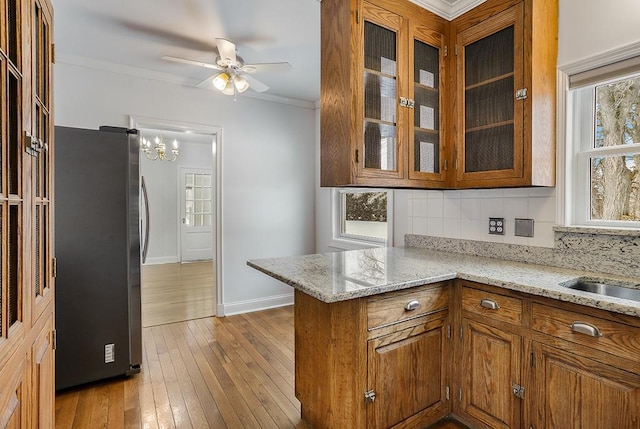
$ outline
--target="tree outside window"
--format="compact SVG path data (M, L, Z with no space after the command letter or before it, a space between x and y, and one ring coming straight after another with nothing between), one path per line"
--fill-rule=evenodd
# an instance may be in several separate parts
M618 153L606 156L595 156L596 151L590 158L591 170L591 219L598 220L625 221L640 221L640 175L637 170L640 165L640 148L631 145L640 144L640 77L633 77L595 87L595 126L593 150L625 146L630 150L626 153Z

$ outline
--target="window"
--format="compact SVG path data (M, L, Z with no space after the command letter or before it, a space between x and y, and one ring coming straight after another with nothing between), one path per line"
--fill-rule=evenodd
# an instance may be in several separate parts
M211 174L186 173L185 178L185 224L190 227L210 226L212 222L212 203L211 180Z
M381 246L392 242L392 210L393 206L392 191L372 189L333 189L333 246L346 249L362 247L362 245L374 245Z
M586 226L640 227L640 175L638 171L640 164L640 57L574 75L569 78L570 85L569 104L569 128L573 135L569 140L572 151L569 180L571 188L572 204L569 208L571 223Z

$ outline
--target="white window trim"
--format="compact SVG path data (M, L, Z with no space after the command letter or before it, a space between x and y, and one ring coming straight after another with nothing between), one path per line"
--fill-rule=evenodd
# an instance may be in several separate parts
M594 220L588 219L584 216L590 212L589 206L590 202L585 187L590 181L590 169L579 165L576 154L577 144L587 131L593 139L594 124L583 123L582 127L576 126L578 113L574 111L574 97L579 96L577 92L572 94L569 90L569 76L632 58L640 55L640 41L571 63L559 66L557 76L557 104L558 110L557 129L557 197L559 202L557 206L557 217L563 226L577 226L589 228L627 228L638 229L638 222ZM603 154L611 154L617 151L627 153L630 146L616 148L600 148L581 153L580 157L588 157L594 153ZM575 105L584 107L584 103L579 102ZM579 189L580 182L584 186Z
M364 188L331 188L331 231L332 237L329 243L329 247L341 250L354 250L375 247L385 247L393 245L393 197L394 193L392 189ZM387 192L387 241L371 239L360 238L356 236L349 236L341 234L342 220L342 207L341 200L343 192Z

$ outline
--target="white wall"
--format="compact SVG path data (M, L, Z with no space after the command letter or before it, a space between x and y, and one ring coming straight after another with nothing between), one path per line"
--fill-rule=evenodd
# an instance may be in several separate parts
M406 233L548 247L553 247L554 237L552 227L556 222L558 199L564 195L552 188L516 189L436 191L418 191L396 190L394 198L394 245L402 245ZM574 0L559 0L559 46L558 65L566 65L620 47L640 42L640 27L638 23L640 4L637 0L617 0L613 2ZM320 252L329 251L330 230L330 190L319 188L316 201L318 223L316 227L316 250ZM514 237L514 217L534 218L534 238ZM488 217L506 217L506 236L500 236L488 234ZM560 151L564 150L565 143L562 139L557 142ZM317 163L317 183L319 183L319 157Z
M314 251L314 159L314 109L242 97L237 100L212 91L192 88L65 63L59 60L55 67L55 97L56 125L96 129L100 125L128 126L129 115L218 126L223 129L222 145L218 153L222 156L222 196L223 212L222 237L223 303L225 313L247 311L291 302L292 292L291 288L246 266L247 259L309 253Z
M214 162L212 152L212 142L206 144L189 141L186 133L179 143L180 155L176 161L172 162L151 161L142 155L140 159L140 174L145 177L145 183L148 191L150 214L150 238L146 264L180 262L180 251L178 247L181 222L179 217L180 203L178 190L180 186L179 172L181 168L194 168L207 170L212 176L214 172ZM171 142L165 139L169 145Z

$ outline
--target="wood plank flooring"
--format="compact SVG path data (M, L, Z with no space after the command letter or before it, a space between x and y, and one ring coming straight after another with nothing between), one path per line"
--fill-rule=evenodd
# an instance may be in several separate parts
M126 379L115 379L61 392L56 397L56 429L81 428L232 428L307 428L300 418L300 405L294 395L294 349L293 306L221 318L207 318L143 328L144 353L141 373Z
M215 266L213 261L203 261L190 263L175 263L143 266L141 275L142 293L142 325L145 327L212 316L215 314Z

